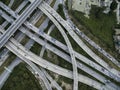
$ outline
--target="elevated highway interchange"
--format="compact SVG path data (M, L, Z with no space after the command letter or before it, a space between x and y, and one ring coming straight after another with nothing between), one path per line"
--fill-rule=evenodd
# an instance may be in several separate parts
M50 6L45 3L44 3L42 4L41 4L39 8L49 17L52 17L49 15L53 15L54 19L55 17L57 21L62 25L63 25L63 27L67 30L69 34L76 42L83 50L97 62L101 65L107 69L111 72L115 74L119 77L120 77L119 72L120 74L120 72L116 70L113 68L109 67L109 65L103 60L94 53L91 49L87 47L84 43L77 35L72 29L70 25L69 27L69 24L57 13L56 12L54 9L50 8ZM47 12L44 10L45 8L47 11ZM48 12L51 14L46 13Z
M14 23L12 23L12 25L7 29L9 30L5 31L5 34L4 32L0 38L0 49L8 40L16 31L28 17L38 6L39 4L40 6L41 0L35 0L34 2L30 4L20 16L20 17L16 19Z
M73 53L73 50L71 44L70 44L69 40L66 35L65 33L64 30L62 30L62 28L60 26L58 26L60 31L61 30L60 32L63 33L64 38L69 48L70 54L71 55L72 64L73 64L73 74L74 74L74 90L77 90L78 87L78 79L77 78L79 77L77 76L77 64L76 63L75 57ZM4 37L4 35L6 36L9 32L12 32L13 33L15 32L15 30L17 30L17 28L16 29L15 28L13 28L13 26L17 26L17 27L20 27L18 25L21 25L23 21L24 22L25 21L25 18L21 19L21 17L26 17L26 19L28 18L26 16L22 16L20 17L20 20L17 20L15 21L15 25L12 24L11 27L8 30L7 34L6 33L3 33L3 35L2 35L3 37L1 38L2 40L0 40L2 45L1 45L1 48L6 42L9 39L10 35L12 35L12 34L8 35L9 36L7 39L5 38L4 40L3 37ZM29 10L26 9L26 11L23 12L22 15L24 15L24 13L27 13L29 11L29 14L26 15L30 15L30 12L32 13L32 10L34 10L36 6L37 7L37 5L39 5L41 2L38 2L36 1L36 4L38 4L34 6L34 8L32 8L33 5L32 5L28 7ZM19 21L21 24L17 24ZM32 10L29 9L30 7ZM56 24L57 24L57 21L56 21ZM13 30L11 28L13 28ZM34 4L34 2L33 3ZM22 22L21 21L22 20ZM7 40L5 41L5 40ZM39 0L38 0L39 1ZM26 11L27 11L27 12ZM19 19L19 18L18 18ZM13 25L13 26L12 26ZM13 31L14 30L14 31ZM3 40L3 41L2 41Z
M73 58L77 57L78 59L79 57L80 61L82 56L82 61L86 62L84 60L84 59L87 60L87 64L91 66L92 67L96 68L97 66L97 70L98 70L111 78L115 79L116 80L119 82L119 76L116 70L115 71L112 69L113 71L112 72L109 70L112 70L108 68L106 64L104 64L104 62L100 64L105 65L106 65L105 68L102 67L95 63L91 61L85 57L79 54L72 50L72 48L70 49L71 46L69 46L71 44L68 42L70 40L66 40L69 44L66 44L70 47L68 47L66 46L56 40L48 35L47 35L43 32L39 32L39 30L34 26L28 22L24 22L24 24L27 28L31 29L36 32L40 34L39 35L43 36L43 37L51 42L56 43L54 44L60 47L61 44L62 47L61 48L64 50L66 51L64 52L71 53L71 57L64 53L60 51L56 48L55 47L51 48L52 46L45 44L47 45L43 44L46 42L42 41L42 43L40 43L40 39L38 37L34 36L28 31L22 31L25 29L22 27L19 28L21 32L23 32L24 33L37 42L39 42L39 44L45 45L45 48L49 49L55 53L60 56L65 55L64 59L69 61L70 62L71 62L70 59ZM40 5L39 7L41 10L43 12L51 19L59 30L62 30L62 28L61 28L59 23L61 23L61 26L63 22L65 25L63 25L67 30L71 30L71 27L70 26L64 23L67 23L63 21L62 20L62 19L56 15L56 11L54 15L53 14L54 11L51 11L51 8L49 7L50 8L48 12L48 4L45 8L44 6L47 4L43 5ZM83 70L87 72L87 70L90 70L94 72L92 69L88 68L87 69L85 65L84 67L84 63L83 65L81 64L75 64L77 65L73 64L76 66L76 65ZM15 46L16 44L16 42L12 42L12 45L11 43L9 47L8 45L8 47L11 51L15 52L17 51L16 49L12 49L14 47L15 47L14 44ZM88 82L84 82L83 80L83 83L87 83L86 84L94 87L94 85L93 83L93 85ZM26 54L30 52L25 52L23 56L25 58L30 56L26 55ZM88 73L96 78L97 78L97 74L93 74L93 76L91 72L90 74L90 71ZM101 82L104 82L104 77L101 76L102 79ZM20 16L14 17L14 13L12 13L11 15L13 14L14 19L15 18L19 17ZM100 84L99 83L97 87L96 85L95 88L97 88L98 90L98 88ZM20 47L16 47L17 48L24 50ZM19 52L23 52L23 51L20 51L18 50L19 54L21 53ZM66 33L62 33L63 37L65 34ZM74 35L78 36L75 34L73 35L72 33L71 35L75 36ZM74 58L74 62L72 63L75 63L76 62ZM117 76L118 77L114 78L115 76L116 74ZM37 63L41 65L41 64L36 61ZM54 19L55 17L57 20L57 21ZM67 37L64 37L65 40ZM10 46L12 48L10 49L10 48ZM75 38L77 37L72 37ZM75 74L74 71L73 73ZM92 82L91 79L90 81ZM108 86L107 89L109 88ZM43 2L42 4L44 4ZM10 22L9 20L8 22ZM65 74L64 76L66 76ZM104 88L106 88L105 86ZM13 46L13 47L12 47L11 46ZM93 66L94 65L96 66ZM64 73L64 70L63 71Z
M33 34L29 32L31 31L27 31L24 27L23 29L21 26L19 30L24 33L29 37L36 41L38 43L44 46L45 44L45 48L46 48L52 51L63 58L69 62L71 62L70 59L71 58L67 55L64 55L66 54L62 52L50 45L46 45L46 43L42 40ZM55 44L60 47L60 48L64 50L68 53L69 53L67 48L68 47L64 45L58 41L51 37L46 35L43 31L42 33L38 31L40 30L38 29L34 26L28 22L25 22L28 24L25 24L28 28L39 34L39 35L43 37L54 44ZM113 79L115 79L115 76L111 74L107 70L102 67L101 67L93 62L92 62L88 59L83 56L79 55L78 53L74 51L75 52L75 56L80 60L83 59L81 60L88 63L86 64L93 66L91 67L95 68L100 71L100 72L105 74L109 76L110 78L112 75ZM105 83L105 81L106 81L104 77L101 76L92 70L88 68L82 64L79 64L79 62L77 62L78 64L78 68L79 68L88 73L94 77L99 80L103 83ZM119 78L116 78L118 80L119 82Z
M14 53L18 53L16 54L22 59L26 59L31 61L41 66L42 67L43 67L54 72L64 76L72 79L73 78L72 73L71 71L64 69L58 66L46 61L46 60L43 59L37 56L29 51L26 51L26 50L23 46L18 43L13 39L12 38L12 42L8 42L10 43L6 44L6 47ZM86 85L90 84L88 85L95 87L93 88L101 89L101 87L105 89L106 90L109 88L113 88L111 87L106 87L103 85L91 79L79 74L78 79L79 81L88 84ZM12 43L13 41L14 43L13 45ZM14 45L15 44L17 45Z
M53 38L47 35L43 32L38 32L39 30L34 26L28 22L23 23L30 29L37 33L44 38L48 40L54 44L55 44L59 47L68 52L68 48L66 47L62 44ZM99 70L99 71L104 73L105 72L106 74L106 70L103 68L99 69L99 67L95 64L89 60L88 62L85 58L85 56L82 60L83 62L89 64L87 65L92 65L90 66L94 68L97 67L98 67L97 70ZM22 28L19 29L23 31L22 32L26 34L26 32L27 34L26 29ZM35 38L35 34L34 37L32 34L31 36L29 32L27 35L30 36L35 40L36 40ZM79 59L82 58L76 51L77 54L75 55L78 56L77 59L79 56ZM116 79L114 80L119 80L119 79L114 77L114 74L112 78ZM105 75L111 76L113 75L109 73ZM54 51L56 51L55 49ZM84 62L84 60L85 60L85 61ZM91 63L92 64L90 64L90 63Z
M37 72L42 80L44 81L46 87L48 90L51 90L50 87L47 81L46 81L45 76L48 78L48 80L50 80L51 83L52 83L52 86L56 87L57 90L62 90L61 87L55 81L53 82L53 80L52 77L49 74L47 74L47 72L43 68L42 71L40 72L39 68L36 65L34 65L34 63L31 62L31 61L26 61L26 60L24 60L27 64L31 66L32 69L34 69L35 72ZM18 41L21 41L25 35L24 34L18 34L18 35L16 35L16 37ZM29 49L31 46L34 43L33 40L29 40L29 42L24 46ZM33 18L31 18L31 20L32 22L31 23L35 24L36 21L38 21L36 20L36 21L32 20ZM7 51L4 50L4 52L6 52L4 55L6 55L8 53L8 50ZM3 86L0 84L0 86ZM38 13L37 11L36 13ZM32 17L34 17L34 15ZM4 32L3 30L2 32ZM17 59L19 59L18 57ZM43 75L45 73L45 75ZM36 17L36 14L35 14ZM41 16L38 16L41 17ZM18 36L18 35L20 35ZM44 71L44 73L43 72ZM1 82L1 83L3 83ZM18 9L17 9L18 10ZM40 13L41 14L41 13ZM38 14L39 15L39 14Z

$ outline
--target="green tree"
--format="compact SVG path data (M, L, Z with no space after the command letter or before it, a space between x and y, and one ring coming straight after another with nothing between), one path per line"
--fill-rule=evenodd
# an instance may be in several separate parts
M117 4L115 0L111 3L110 7L111 11L115 10L117 8Z

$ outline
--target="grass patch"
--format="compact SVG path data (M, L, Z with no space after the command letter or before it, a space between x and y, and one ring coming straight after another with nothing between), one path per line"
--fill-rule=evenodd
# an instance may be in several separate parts
M8 24L7 25L5 28L6 31L10 26L11 24L10 23Z
M65 83L72 84L73 82L73 80L66 77L60 76L59 75L58 83L61 85L64 80Z
M30 3L27 3L18 14L19 14L19 15L23 13L26 8L27 8Z
M82 83L78 83L78 89L81 90L98 90L94 88L89 86Z
M1 49L0 47L0 52L2 52L5 48L3 46Z
M58 7L57 11L62 18L65 19L66 19L65 16L63 9L63 5L61 4L59 4Z
M35 25L37 27L38 27L43 23L46 18L46 15L43 14L40 19L39 19Z
M52 52L48 50L45 50L43 58L54 64L67 69L72 70L72 64L67 62L67 61L62 58L59 56L58 56Z
M9 65L11 65L9 64L13 62L12 61L17 57L12 53L10 53L9 56L5 61L0 67L0 75L4 70L5 65L7 67Z
M7 5L10 3L10 0L0 0L2 2Z
M66 44L64 38L63 37L57 28L55 26L54 30L50 33L50 37L51 36L61 42L65 44Z
M28 35L27 37L26 35L20 43L21 43L24 47L26 43L27 43L29 39Z
M39 83L31 72L26 68L25 64L21 63L19 65L15 67L15 68L8 79L5 83L2 89L0 90L42 90L42 89L39 84Z
M30 50L34 53L38 55L40 55L41 48L42 48L40 44L39 46L39 44L35 42L33 46L32 46Z
M82 13L76 11L72 11L73 13L72 12L73 16L77 19L77 21L85 25L91 33L102 41L107 45L107 47L114 49L113 40L113 35L114 33L113 28L116 23L116 18L115 13L109 14L104 14L102 13L103 9L98 7L92 6L90 17L89 19L85 17Z
M44 53L43 58L52 63L58 65L59 62L57 56L52 52L48 50L45 50Z
M6 20L0 16L0 25Z
M49 5L52 7L53 7L56 1L57 0L53 0L51 4Z
M49 20L48 25L44 30L45 33L47 33L50 27L51 27L53 23L54 22L50 21Z
M102 13L103 9L104 8L100 8L98 7L92 6L92 8L91 12L90 17L89 19L85 17L83 13L76 11L70 11L69 14L74 23L78 26L78 28L82 31L95 42L99 45L105 50L116 58L118 59L119 57L118 53L115 50L113 38L114 30L113 30L116 25L116 18L115 13L111 13L107 14Z
M14 0L14 2L11 8L12 10L16 10L18 7L23 1L24 0Z

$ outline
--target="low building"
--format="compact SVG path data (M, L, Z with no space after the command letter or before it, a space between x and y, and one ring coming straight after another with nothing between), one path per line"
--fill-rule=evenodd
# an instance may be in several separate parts
M90 15L89 14L91 8L91 5L95 5L100 7L103 6L108 7L107 9L108 12L109 9L108 8L109 8L111 3L112 3L112 0L72 0L68 2L72 4L68 4L73 6L70 7L72 8L70 9L75 10L85 13L86 15Z

